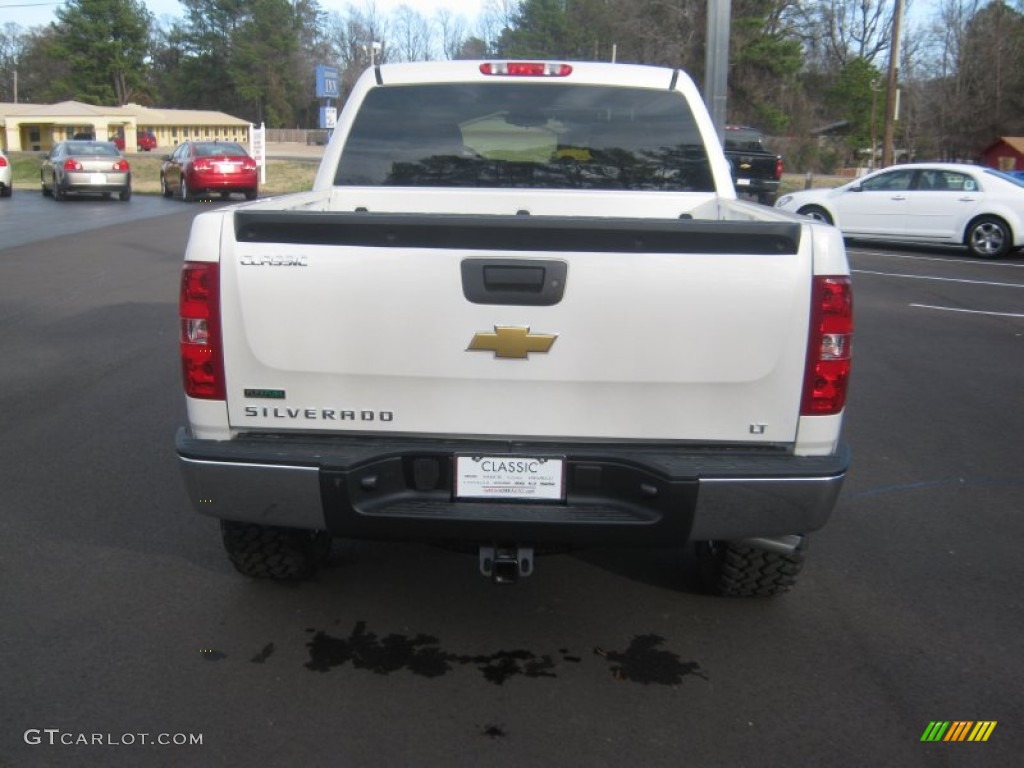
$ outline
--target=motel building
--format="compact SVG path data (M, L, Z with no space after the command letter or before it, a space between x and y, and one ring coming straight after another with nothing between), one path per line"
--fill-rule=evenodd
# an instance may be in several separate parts
M156 135L157 151L165 153L184 140L218 140L248 144L250 124L246 121L217 111L152 108L130 103L120 107L90 105L75 101L66 101L55 104L0 103L0 149L7 151L32 151L47 152L56 144L84 133L104 142L123 134L127 153L136 151L138 131L147 131Z

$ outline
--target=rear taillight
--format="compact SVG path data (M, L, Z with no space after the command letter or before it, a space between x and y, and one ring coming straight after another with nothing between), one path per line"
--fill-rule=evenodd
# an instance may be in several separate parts
M68 158L63 165L63 169L69 171L79 171L83 169L82 164L78 161L72 158Z
M255 160L251 158L245 158L243 161L243 168L246 170L256 170L257 164Z
M781 180L783 173L783 162L781 157L778 157L776 161L774 178L777 180Z
M842 411L846 398L850 369L853 326L853 307L851 282L849 276L815 276L811 300L811 323L801 408L802 416L833 415Z
M7 167L8 163L5 157L1 156L0 157L0 168L5 167Z
M224 368L221 341L219 298L219 264L211 262L190 262L182 266L179 309L180 319L180 351L185 392L189 397L202 399L225 400Z
M563 77L572 74L572 65L547 62L536 62L504 61L502 62L487 62L480 64L479 71L485 75L532 77Z
M192 169L196 171L200 171L204 172L213 170L213 165L210 161L206 160L201 160L192 162Z
M130 170L129 163L124 159L118 161L113 164L113 171L126 172Z

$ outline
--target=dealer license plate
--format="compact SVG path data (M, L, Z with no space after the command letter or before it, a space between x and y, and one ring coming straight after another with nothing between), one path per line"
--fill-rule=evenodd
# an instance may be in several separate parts
M229 163L220 163L217 165L219 172L224 173L231 173L235 172L236 168L235 164Z
M102 185L107 183L107 178L105 174L101 173L93 173L90 177L90 184L97 185Z
M460 499L549 500L560 500L564 498L564 459L514 456L455 456L455 496Z
M749 179L742 179L742 178L736 180L736 186L749 186L751 182L750 181Z

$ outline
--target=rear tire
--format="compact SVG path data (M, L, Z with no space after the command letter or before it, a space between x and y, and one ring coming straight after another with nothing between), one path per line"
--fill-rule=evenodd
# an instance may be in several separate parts
M699 541L696 548L698 568L702 583L709 591L723 596L740 597L767 597L785 593L794 585L803 565L807 539L801 536L796 550L789 554L766 550L738 542L716 541Z
M188 188L186 180L184 175L182 175L179 180L179 199L185 202L191 202L192 198L191 192Z
M814 205L806 206L798 210L798 213L805 215L813 219L824 222L831 225L834 224L832 216L822 207Z
M282 581L294 581L310 578L329 556L331 537L326 531L313 531L228 521L221 521L222 537L224 548L237 571L250 578L266 578Z
M132 195L132 191L130 187L119 193L119 197L120 201L125 202L129 201Z
M8 198L12 196L13 190L13 186L7 184L0 193L0 197L6 197Z
M258 192L257 188L253 188L245 191L245 196L246 200L254 200L257 198Z
M168 198L172 197L172 191L168 188L165 175L161 173L160 180L160 185L161 193L163 197Z
M991 216L986 216L978 219L969 226L965 242L972 255L985 259L1000 259L1010 251L1012 244L1012 237L1008 225L1001 219Z
M54 176L53 183L53 198L57 201L62 201L66 200L67 195L55 177Z

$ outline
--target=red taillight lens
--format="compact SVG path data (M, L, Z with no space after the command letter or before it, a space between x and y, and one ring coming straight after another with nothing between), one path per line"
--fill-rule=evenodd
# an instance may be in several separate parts
M72 158L68 158L65 162L63 166L63 170L74 171L79 171L83 169L82 164L78 161Z
M801 408L801 416L832 415L841 412L845 404L851 360L851 348L853 328L853 307L851 282L849 276L815 276L811 300L811 324Z
M204 172L213 170L213 165L210 161L206 160L201 160L192 162L192 169L195 171L199 171Z
M243 168L246 170L256 170L257 166L256 161L251 158L246 158L243 162Z
M7 159L5 157L1 156L0 157L0 168L5 167L8 165Z
M509 61L505 62L483 62L479 67L480 72L485 75L508 76L537 77L564 77L572 73L572 65L547 62L528 62Z
M120 160L115 162L113 166L113 171L125 172L129 171L130 167L128 162L124 160Z
M783 173L783 162L781 157L776 159L775 174L775 180L781 180Z
M225 400L224 370L221 343L219 302L219 264L208 262L191 262L184 265L181 276L179 311L180 317L180 351L185 392L190 397L202 399Z

